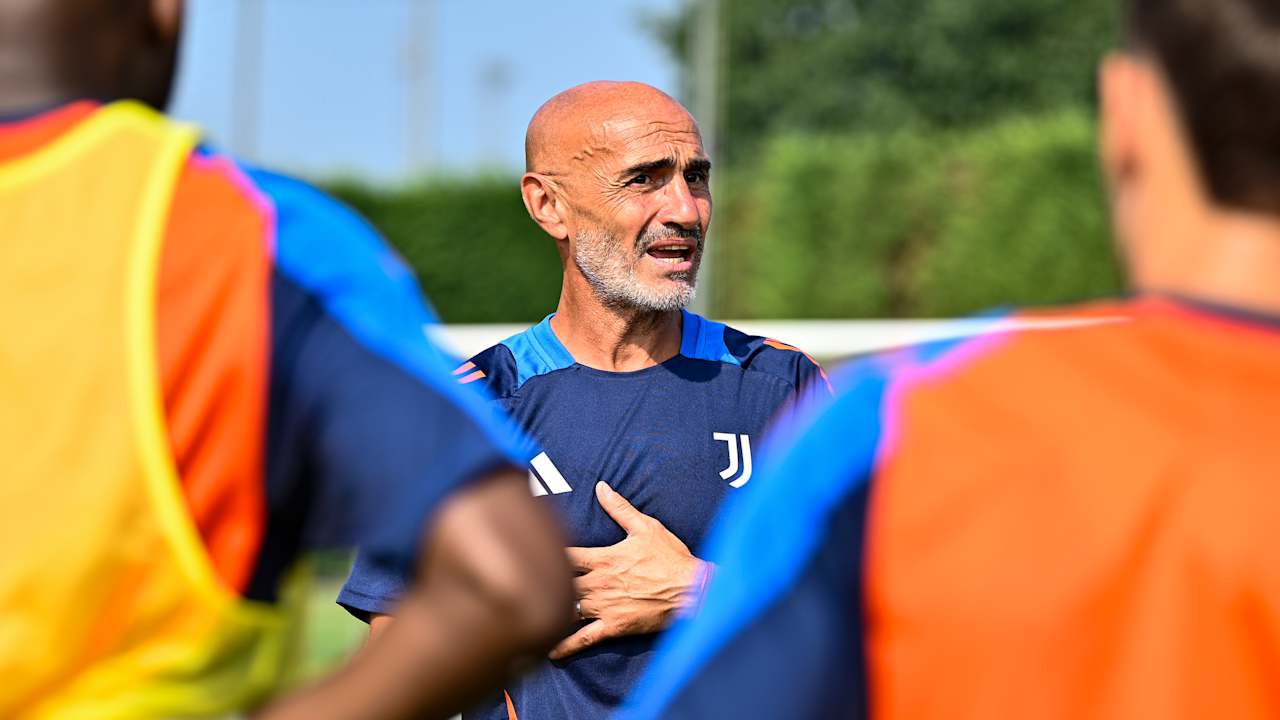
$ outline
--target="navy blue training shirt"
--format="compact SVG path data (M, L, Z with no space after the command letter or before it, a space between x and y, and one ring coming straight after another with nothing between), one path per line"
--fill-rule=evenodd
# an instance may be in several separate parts
M478 354L454 373L464 383L484 380L496 403L508 412L539 446L530 451L530 490L557 509L573 546L600 547L619 543L626 535L597 502L593 484L603 479L642 512L657 519L698 556L707 530L724 496L750 482L757 461L752 450L776 415L802 394L830 392L821 369L803 353L779 342L749 335L685 311L680 353L662 364L630 373L605 372L576 363L551 330L550 316L532 328ZM548 661L505 690L518 717L526 719L605 719L623 700L651 657L656 634L606 640L562 661ZM361 556L338 601L359 618L389 610L405 583L395 572ZM499 693L463 718L508 720L507 699Z

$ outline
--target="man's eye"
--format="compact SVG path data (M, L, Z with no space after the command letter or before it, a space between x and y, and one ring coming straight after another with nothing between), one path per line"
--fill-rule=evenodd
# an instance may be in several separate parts
M651 181L651 177L646 174L639 174L629 179L627 185L648 185Z
M687 183L706 183L708 179L707 173L702 171L693 171L685 173L685 179Z

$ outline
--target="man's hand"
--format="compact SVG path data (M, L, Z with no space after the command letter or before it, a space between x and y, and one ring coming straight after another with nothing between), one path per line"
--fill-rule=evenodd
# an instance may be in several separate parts
M640 512L604 482L598 482L595 489L598 502L628 535L624 540L612 546L600 548L571 547L567 549L573 569L582 574L573 580L582 618L594 620L563 641L550 654L551 659L563 659L608 638L656 632L666 628L677 614L694 601L694 584L699 581L704 563L689 552L687 546L655 519Z

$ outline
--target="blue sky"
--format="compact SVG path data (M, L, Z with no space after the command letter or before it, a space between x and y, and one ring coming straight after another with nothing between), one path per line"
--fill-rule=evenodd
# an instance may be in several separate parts
M350 175L392 183L427 166L435 172L513 171L522 165L523 127L539 105L559 90L591 79L630 79L648 82L678 96L681 88L677 66L645 27L644 18L674 12L684 0L327 0L250 0L264 3L257 107L236 76L237 32L243 0L188 0L186 36L173 115L200 123L213 141L262 164L311 177ZM235 113L242 112L250 132L236 132Z

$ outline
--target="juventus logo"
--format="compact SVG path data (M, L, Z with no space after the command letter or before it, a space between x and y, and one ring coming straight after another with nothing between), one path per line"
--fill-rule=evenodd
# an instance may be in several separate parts
M752 477L752 459L750 439L748 435L744 434L737 435L730 433L713 433L714 440L726 443L728 448L729 462L728 467L719 472L722 478L727 480L737 474L739 470L739 460L740 454L742 459L742 471L740 476L729 483L732 488L742 488ZM741 453L738 451L741 446Z
M531 460L532 468L529 473L529 483L532 494L536 497L547 495L548 491L555 495L572 492L571 487L544 451Z

